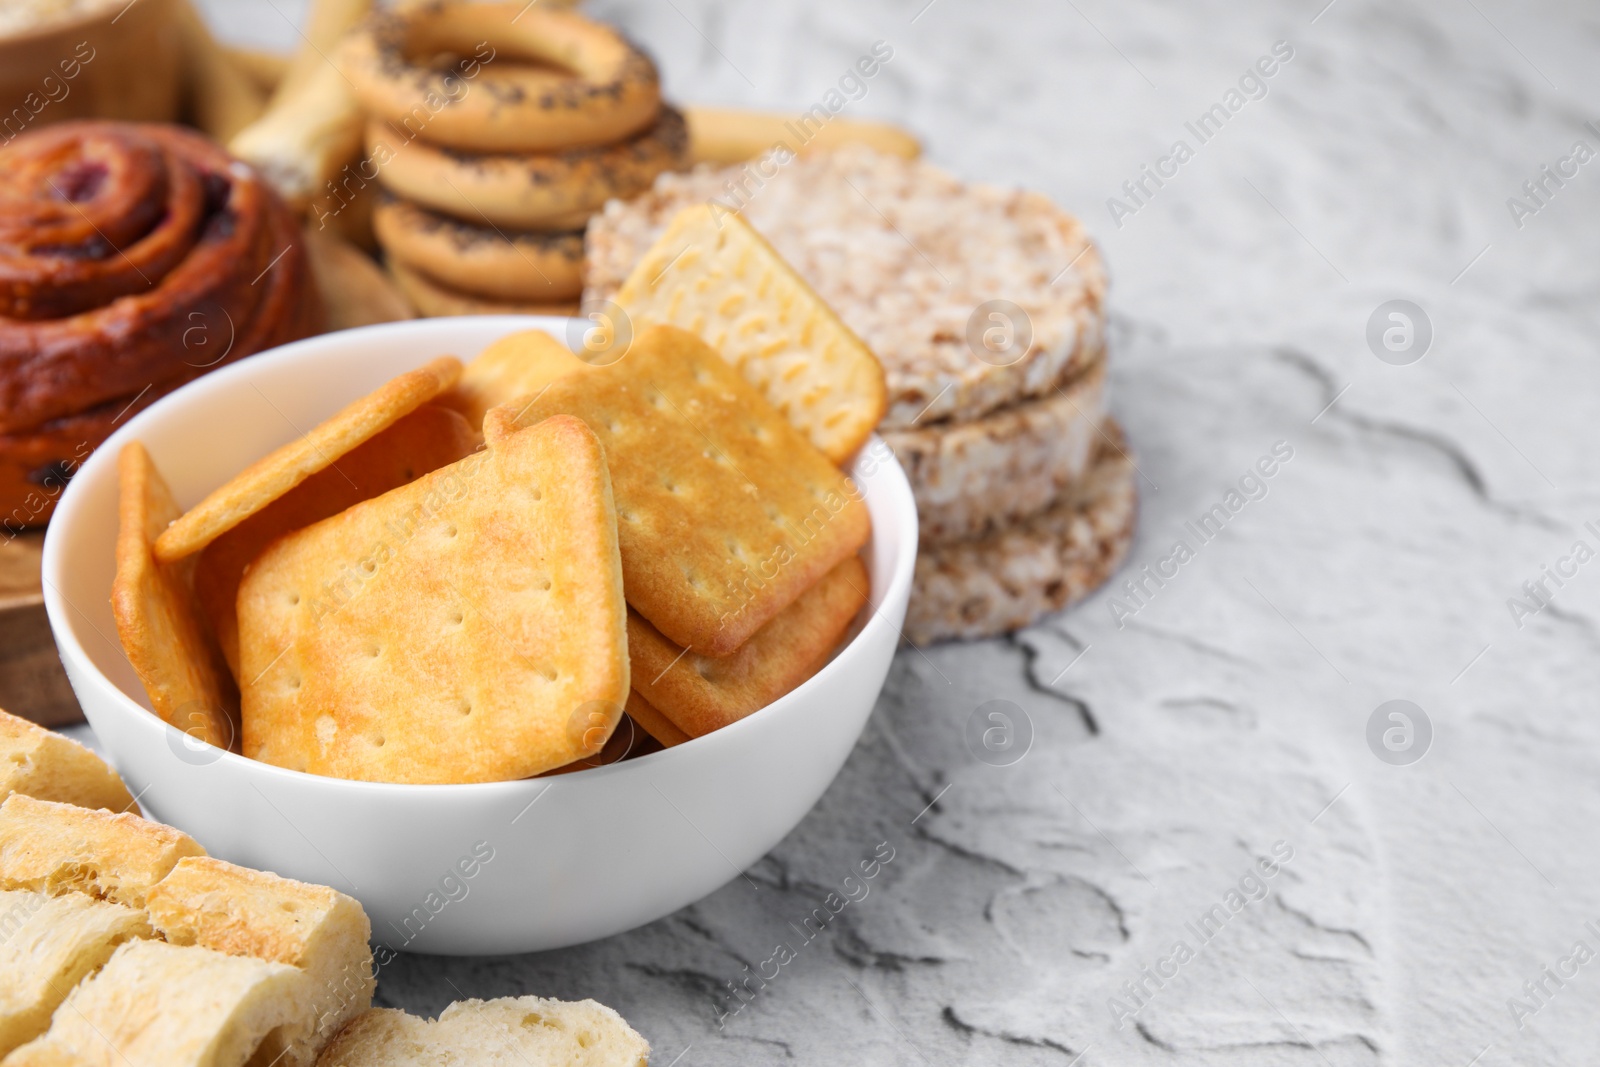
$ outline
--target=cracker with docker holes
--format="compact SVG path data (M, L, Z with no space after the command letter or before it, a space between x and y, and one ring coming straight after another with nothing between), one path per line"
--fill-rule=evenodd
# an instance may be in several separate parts
M683 329L658 325L639 335L620 362L554 381L539 395L491 410L483 426L491 451L516 438L515 430L559 413L578 415L604 443L616 503L623 572L628 603L674 643L712 657L729 655L867 540L871 523L859 490L702 340Z
M215 539L200 552L195 569L195 590L233 675L239 676L236 594L246 568L279 536L332 516L358 502L374 497L469 455L482 441L477 429L457 412L428 403L357 447Z
M153 542L180 513L170 491L143 445L132 441L119 454L119 528L116 545L116 570L111 593L112 608L122 647L145 689L155 713L165 722L221 748L235 747L238 693L219 648L204 622L194 590L192 561L163 564L153 554Z
M568 374L590 369L591 365L571 352L565 345L542 330L534 329L508 335L491 344L466 365L457 384L440 398L440 402L459 412L475 427L480 427L487 410L522 396L535 395L555 380Z
M733 655L717 658L686 653L635 612L629 613L628 632L632 678L636 692L687 736L700 736L737 720L787 694L823 666L866 601L871 581L859 557L850 556L755 634Z
M579 419L558 416L408 484L278 540L250 567L238 594L245 755L281 766L343 778L397 782L476 782L524 778L592 754L617 724L629 687L622 577L610 485L600 441ZM608 722L601 731L591 728L596 711Z
M215 539L272 503L314 474L335 464L339 458L378 434L452 386L462 372L459 360L446 356L397 377L374 392L350 404L309 432L267 455L222 485L162 532L155 545L156 557L163 561L176 560L200 551Z
M615 299L639 332L648 323L672 324L698 334L735 367L822 452L838 464L855 452L866 440L887 410L884 370L873 353L742 217L712 203L680 210L656 244L637 263Z

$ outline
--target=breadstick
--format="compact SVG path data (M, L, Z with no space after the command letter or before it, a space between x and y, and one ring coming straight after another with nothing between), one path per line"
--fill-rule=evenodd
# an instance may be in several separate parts
M224 54L202 18L189 0L175 0L172 8L180 39L188 106L197 125L214 139L225 142L261 116L266 106L266 94Z
M311 11L301 47L272 98L266 113L235 136L227 145L234 154L257 166L294 208L302 212L361 151L362 112L345 79L330 58L341 35L370 9L370 0L317 0Z
M279 91L265 115L233 137L228 146L232 153L255 165L297 211L305 211L312 199L360 153L362 135L362 113L339 70L325 63L287 95Z
M751 160L780 144L800 154L837 147L846 143L862 143L885 153L912 160L921 156L921 143L907 131L886 122L836 117L819 127L815 120L778 113L729 108L690 106L682 108L690 129L690 150L693 161L723 165Z
M372 0L313 0L300 36L301 42L281 79L273 102L274 106L300 88L334 57L334 53L342 37L372 10Z

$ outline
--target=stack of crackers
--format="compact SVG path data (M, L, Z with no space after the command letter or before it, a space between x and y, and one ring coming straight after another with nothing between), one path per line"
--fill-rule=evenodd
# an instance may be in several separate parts
M838 467L863 445L882 413L885 387L877 359L743 222L686 210L621 294L631 332L575 354L541 331L508 336L463 367L449 356L402 375L256 463L181 514L150 456L134 441L121 454L122 498L113 607L123 645L160 718L215 745L297 771L362 780L457 783L506 780L577 768L689 739L737 721L795 688L830 659L869 597L870 579L858 555L871 530L862 492Z
M216 860L186 834L132 814L134 800L114 771L84 746L0 711L0 1063L5 1067L247 1067L353 1067L458 1062L504 1049L534 1067L576 1064L634 1067L648 1061L648 1044L613 1011L591 1001L564 1003L535 997L456 1003L435 1023L370 1005L376 981L369 922L359 903L341 892ZM538 1026L507 1026L533 1017Z
M587 231L585 307L598 307L618 296L648 250L687 205L705 205L722 220L739 217L762 233L883 361L889 393L881 433L908 473L918 502L922 537L905 633L914 643L1004 633L1075 601L1103 583L1121 562L1132 539L1137 508L1135 471L1120 429L1108 414L1104 333L1105 276L1098 253L1078 221L1037 194L967 184L925 163L846 144L835 151L792 159L776 154L761 165L663 175L649 194L628 203L612 201Z

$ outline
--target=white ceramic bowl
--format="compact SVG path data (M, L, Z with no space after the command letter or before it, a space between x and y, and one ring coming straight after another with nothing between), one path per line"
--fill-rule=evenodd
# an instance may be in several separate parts
M657 919L714 891L775 846L820 798L852 749L883 685L906 609L917 542L917 518L908 482L885 445L875 438L855 461L853 475L864 489L875 532L863 555L872 574L871 605L858 635L818 675L767 708L712 734L649 756L553 778L473 785L397 785L346 781L285 770L195 743L154 716L118 642L109 604L116 520L116 454L128 439L143 440L183 506L191 505L235 472L396 374L445 352L467 359L507 332L537 326L563 338L568 321L507 316L425 320L356 329L298 342L214 372L149 407L98 449L69 484L50 525L42 559L47 611L68 677L94 730L149 815L187 831L219 858L342 889L362 901L372 919L374 938L394 949L451 954L505 953L549 949L608 936Z

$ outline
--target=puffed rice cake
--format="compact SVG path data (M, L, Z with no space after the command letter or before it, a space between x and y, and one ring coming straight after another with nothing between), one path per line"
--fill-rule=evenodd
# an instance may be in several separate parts
M1048 509L1017 524L980 538L922 545L915 567L913 591L903 633L912 644L923 645L950 638L980 638L1015 630L1079 600L1104 583L1124 560L1133 538L1137 514L1136 469L1114 420L1105 424L1112 443L1102 442L1091 469Z
M1099 359L1080 375L1039 398L1006 407L975 420L882 431L882 435L905 470L916 498L923 543L970 538L990 532L1049 508L1070 484L1085 473L1099 444L1106 415L1106 376L1104 359Z
M1056 384L1084 370L1102 349L1105 276L1098 252L1078 221L1039 194L960 181L930 164L880 154L854 145L780 164L773 158L735 167L662 174L651 191L630 202L612 201L590 221L586 237L585 308L592 308L612 298L630 271L680 208L710 201L740 212L873 350L884 365L890 396L883 428L906 428L944 420L970 420L1017 401L1050 394ZM967 340L975 313L998 296L1023 310L1031 340L1025 350L980 360Z
M585 307L595 309L614 297L624 279L682 206L710 202L741 213L874 351L885 368L890 404L879 431L905 467L918 502L922 542L906 633L913 643L988 636L1017 628L1081 598L1105 581L1121 562L1131 542L1137 509L1136 487L1120 431L1105 415L1104 267L1079 222L1039 195L962 182L926 163L881 156L862 146L809 157L663 175L648 194L628 203L614 201L591 220L586 238ZM981 357L975 334L1003 320L982 317L978 309L1000 295L1023 310L1031 343L999 357Z

